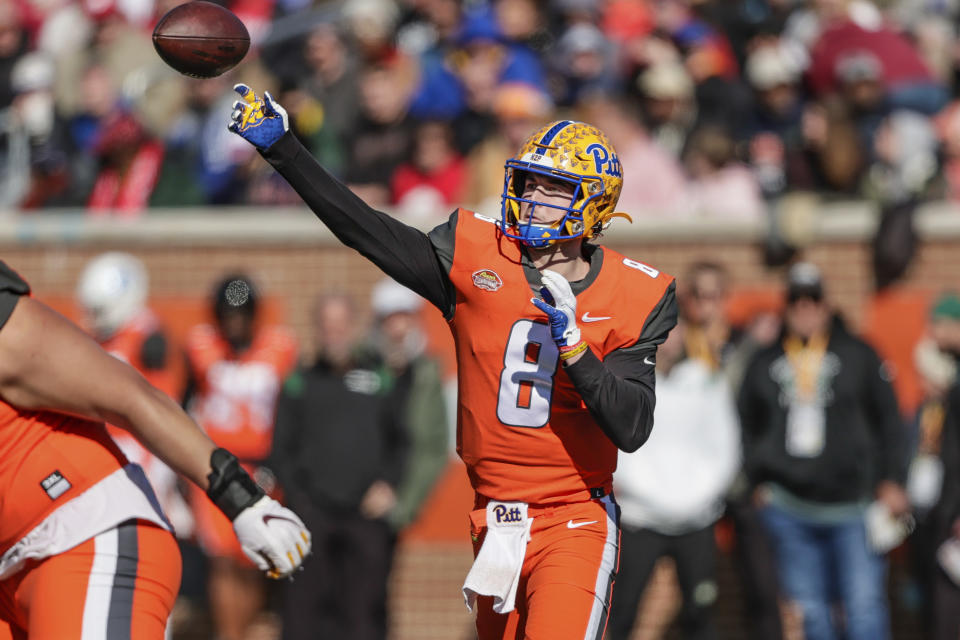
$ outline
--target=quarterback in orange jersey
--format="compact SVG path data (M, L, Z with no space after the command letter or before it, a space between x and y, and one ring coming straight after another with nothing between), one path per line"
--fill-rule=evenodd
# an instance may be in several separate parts
M175 367L168 340L159 319L147 305L149 285L147 270L139 259L128 253L112 251L97 256L86 264L77 282L76 297L83 311L83 325L105 351L136 368L149 383L177 400L182 392L182 376ZM149 452L132 434L107 424L108 431L129 460L138 464L143 468L164 510L179 537L190 536L193 527L192 518L184 498L176 486L176 475L169 467Z
M192 389L188 405L192 415L215 443L234 451L247 471L260 478L267 477L260 465L270 453L276 400L283 380L297 362L297 345L290 332L279 326L258 326L258 294L249 278L238 274L225 277L215 288L212 307L216 325L203 324L193 328L188 335L186 347ZM232 534L230 522L201 491L195 490L192 498L198 541L211 559L208 589L214 623L218 636L226 640L241 639L262 607L265 595L262 583Z
M267 94L260 98L244 85L236 86L240 96L228 127L255 145L339 239L373 261L389 275L436 305L444 313L454 337L459 367L458 400L458 448L477 496L470 520L476 558L462 588L469 607L478 606L477 624L479 639L596 640L603 637L618 560L618 509L610 492L618 448L632 452L646 440L652 426L656 351L676 322L675 280L657 269L591 242L614 217L623 178L617 155L605 135L593 126L565 119L536 131L506 165L501 215L498 220L460 208L427 235L369 207L325 171L288 131L286 112Z
M129 462L107 433L104 421L129 431L163 461L201 487L233 522L234 531L248 554L272 577L290 576L310 549L310 536L297 516L274 501L241 469L235 456L214 444L173 400L152 386L130 366L109 355L79 329L30 296L28 284L0 260L0 634L19 640L103 640L119 638L161 640L180 581L179 552L168 523L140 467Z

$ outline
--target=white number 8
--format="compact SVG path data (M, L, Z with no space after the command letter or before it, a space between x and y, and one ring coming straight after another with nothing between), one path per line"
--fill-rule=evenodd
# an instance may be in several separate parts
M545 426L549 420L555 372L559 357L559 351L551 337L547 324L520 319L513 325L504 354L504 368L501 373L497 409L498 419L504 424L517 427L539 428Z

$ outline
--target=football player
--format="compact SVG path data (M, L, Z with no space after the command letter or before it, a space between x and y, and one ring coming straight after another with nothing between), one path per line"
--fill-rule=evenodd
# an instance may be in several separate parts
M40 640L129 638L161 640L180 581L179 552L168 523L139 465L130 463L104 429L105 421L129 431L162 460L203 489L229 520L247 555L272 577L289 576L310 550L310 536L298 517L274 501L242 470L233 454L215 445L170 397L153 387L130 366L109 355L79 329L32 297L28 284L0 260L0 562L0 627L8 627L14 638Z
M324 170L290 132L286 111L267 94L260 98L246 85L237 85L238 100L228 127L254 145L343 243L361 252L391 276L441 309L454 335L459 366L458 447L477 497L471 519L476 558L463 588L469 607L478 601L477 629L480 640L523 637L529 640L602 637L617 565L619 512L610 492L618 448L633 452L647 439L653 421L655 352L677 320L674 278L654 268L591 242L618 214L615 210L623 179L618 157L605 135L589 124L564 119L535 132L506 164L500 220L460 208L427 235L371 208Z
M173 398L179 398L183 381L174 366L174 359L169 352L169 342L158 317L147 305L149 282L147 270L139 259L128 253L112 251L97 256L86 264L77 282L76 298L83 310L83 325L105 351L134 367L152 385ZM109 433L130 461L139 464L144 470L179 538L189 536L194 526L185 500L176 486L176 475L170 468L152 454L129 432L107 424Z
M187 337L186 348L192 391L188 405L191 414L215 443L236 453L246 471L262 481L269 492L275 482L262 464L271 448L275 407L282 381L297 362L297 344L291 333L279 325L262 326L258 321L260 305L259 295L250 278L242 274L225 276L215 287L211 302L215 323L193 326ZM265 596L264 583L232 534L230 522L200 490L195 490L191 499L199 544L210 558L208 592L216 635L224 640L242 640L263 606Z

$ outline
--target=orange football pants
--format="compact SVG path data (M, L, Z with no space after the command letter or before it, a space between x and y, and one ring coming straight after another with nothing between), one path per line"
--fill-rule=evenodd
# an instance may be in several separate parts
M142 521L130 521L119 525L65 552L28 565L0 584L0 640L4 638L4 622L9 626L8 637L17 640L162 640L179 587L181 574L181 561L178 547L172 534L156 525Z
M493 597L478 597L476 622L479 640L601 640L606 629L612 590L619 561L619 508L609 495L601 499L560 505L528 506L528 515L533 521L517 591L514 611L505 614L493 612ZM475 511L471 512L471 532L475 556L479 551L486 529L486 499L478 496Z

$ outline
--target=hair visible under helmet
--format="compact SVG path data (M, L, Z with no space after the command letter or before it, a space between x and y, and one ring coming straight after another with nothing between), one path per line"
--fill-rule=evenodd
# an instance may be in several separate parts
M502 227L505 235L520 240L529 247L544 248L557 242L579 238L588 239L599 235L615 216L630 219L627 214L614 212L623 184L622 169L616 152L604 133L597 128L586 123L564 120L547 125L535 133L524 143L516 157L506 161L502 200ZM548 176L552 179L572 184L574 189L569 205L546 204L522 197L527 176L532 173ZM534 223L532 214L525 222L520 222L520 207L525 202L534 207L539 206L563 210L565 215L557 222L547 225Z

